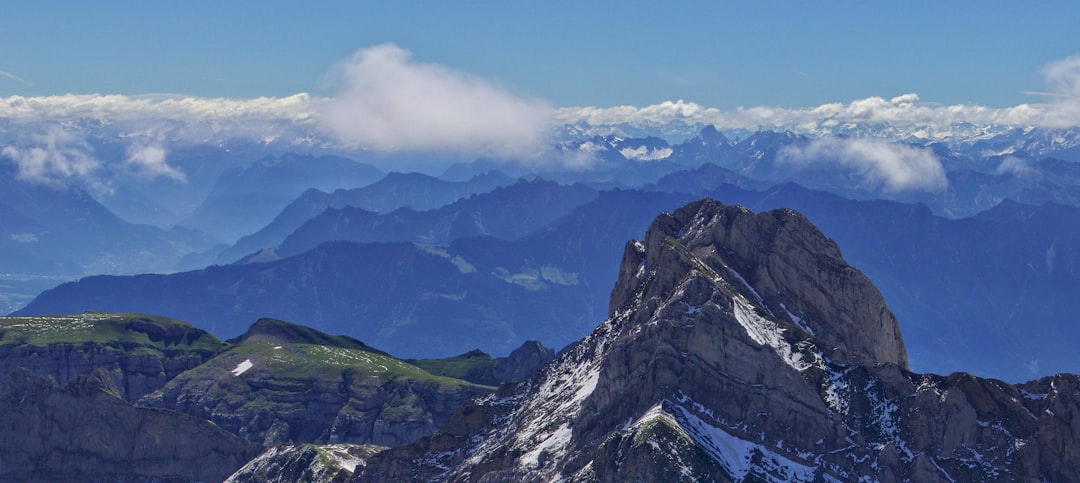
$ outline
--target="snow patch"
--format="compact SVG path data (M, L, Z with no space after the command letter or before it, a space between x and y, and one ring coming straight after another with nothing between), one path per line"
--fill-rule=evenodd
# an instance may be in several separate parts
M551 449L561 450L570 440L572 436L572 431L567 424L564 423L546 439L521 457L521 464L529 468L538 468L540 465L539 458L542 453Z
M675 419L692 440L730 473L735 481L743 481L753 470L760 470L765 478L769 481L785 482L806 481L813 481L816 467L803 465L774 452L762 445L744 440L706 422L681 406L673 405Z
M791 312L787 308L784 303L779 303L780 307L787 314L789 318L797 327L811 335L815 335L813 330L807 325L806 325L801 317L795 315Z
M356 467L365 464L365 459L353 455L348 452L351 445L347 444L332 444L320 446L322 453L330 459L333 466L344 469L351 473L355 472Z
M253 367L253 363L250 359L246 359L237 365L231 372L234 376L239 376L246 372Z
M757 314L747 301L737 296L732 307L736 319L754 341L761 345L771 347L781 358L786 364L800 372L812 367L811 363L804 361L801 354L794 352L791 346L783 337L784 330L775 323Z

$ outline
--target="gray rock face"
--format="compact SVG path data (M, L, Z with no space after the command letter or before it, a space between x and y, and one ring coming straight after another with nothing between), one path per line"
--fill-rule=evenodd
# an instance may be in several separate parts
M162 387L174 377L205 362L225 349L227 345L204 331L175 320L139 314L116 314L87 313L74 315L33 317L0 317L0 379L17 367L23 367L35 373L51 377L63 386L81 376L86 376L98 368L107 369L122 397L132 402Z
M500 382L507 381L517 382L527 378L535 372L542 365L552 360L555 356L555 351L546 347L538 341L528 341L504 358L497 358L493 371L494 378Z
M658 217L647 232L644 246L632 243L628 246L612 298L609 313L624 306L661 264L665 269L656 274L667 278L650 285L650 297L669 295L657 292L670 289L693 268L724 278L728 286L774 317L790 323L820 340L820 347L832 361L851 363L892 363L907 367L907 358L897 321L887 307L883 298L867 277L844 261L836 244L818 231L805 217L792 210L776 210L756 215L742 207L726 206L711 200L702 200Z
M609 318L584 340L565 351L532 378L466 405L431 437L375 455L353 481L647 481L853 481L865 476L882 481L1077 480L1080 476L1080 453L1074 449L1080 433L1080 377L1065 375L1015 386L958 373L947 377L909 373L897 323L867 278L843 262L836 247L797 213L784 209L756 215L706 199L657 218L642 243L629 243L612 299Z
M269 448L228 478L225 483L281 483L304 482L344 482L350 477L358 466L362 467L370 456L385 449L379 446L342 444L324 445L302 444L304 445L286 445Z
M0 384L0 479L7 481L112 481L130 482L169 481L220 481L257 454L257 447L207 422L173 412L136 407L118 397L118 389L107 372L99 368L89 376L81 376L60 387L50 378L19 368Z

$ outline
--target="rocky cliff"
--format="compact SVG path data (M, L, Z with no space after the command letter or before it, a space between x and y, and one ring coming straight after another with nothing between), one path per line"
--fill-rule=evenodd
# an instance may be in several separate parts
M225 483L281 483L304 482L325 482L338 483L346 481L353 473L358 466L362 467L370 456L384 450L384 447L369 445L335 444L325 445L302 444L298 445L283 445L271 447L239 469L227 479Z
M284 443L349 443L388 446L400 445L431 433L465 401L473 396L491 392L493 388L435 375L348 337L332 336L307 328L272 319L260 319L242 336L234 340L235 346L199 367L181 374L160 390L141 399L139 404L169 409L211 421L231 432L268 447Z
M174 412L136 407L120 398L112 376L103 369L97 369L89 375L76 377L65 386L59 386L50 378L19 367L0 383L0 481L89 481L132 482L171 481L221 481L257 454L258 447L207 422Z
M539 368L550 361L556 356L555 351L536 341L526 341L523 345L513 351L506 357L493 357L478 349L453 357L441 359L431 359L407 360L433 374L457 378L478 384L496 386L504 382L518 382L529 377Z
M182 322L168 318L141 314L84 313L75 315L12 317L0 317L0 378L19 366L36 373L49 376L62 385L101 368L108 371L123 398L132 401L158 389L182 372L200 365L226 349L228 345L204 331Z
M611 302L609 317L592 334L562 353L530 379L468 404L431 436L375 455L353 481L631 481L854 481L867 477L881 481L1074 480L1080 478L1080 454L1074 445L1080 436L1080 377L1061 375L1017 386L958 373L947 377L910 373L897 322L867 278L844 262L837 247L797 212L781 210L758 214L706 199L657 218L642 241L628 244Z

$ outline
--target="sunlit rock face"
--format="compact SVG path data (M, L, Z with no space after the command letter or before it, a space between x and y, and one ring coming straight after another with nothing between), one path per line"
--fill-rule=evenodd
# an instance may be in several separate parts
M925 481L1074 479L1079 457L1069 449L1079 432L1069 423L1077 412L1077 376L1060 376L1016 387L959 373L946 377L910 373L899 328L879 293L859 271L845 264L836 246L799 214L788 209L756 214L706 199L655 219L642 242L629 242L611 299L610 316L592 334L563 352L534 377L467 405L430 437L373 456L355 481L393 481L410 478L432 481L538 481L707 480L852 481L866 475L884 481Z

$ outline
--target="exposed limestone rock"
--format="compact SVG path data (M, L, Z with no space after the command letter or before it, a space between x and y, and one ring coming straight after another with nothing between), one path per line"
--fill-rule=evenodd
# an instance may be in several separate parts
M375 455L353 481L650 481L853 481L865 477L885 481L1073 481L1080 478L1080 455L1075 445L1080 433L1080 377L1060 376L1017 386L957 373L947 377L909 373L898 326L880 296L863 275L843 262L836 246L796 213L786 209L757 215L707 199L656 219L642 243L630 242L612 298L610 318L528 380L467 404L432 436Z
M50 378L19 367L0 383L0 481L110 481L133 482L168 481L220 481L257 454L258 447L207 422L174 412L135 407L119 397L111 375L99 368L89 376L79 376L65 386L59 386Z
M303 482L316 483L320 482L337 483L346 481L354 472L358 466L362 467L370 456L385 449L379 446L342 444L326 445L303 444L271 447L249 462L226 480L227 483L282 483Z
M178 374L198 366L227 348L226 344L206 332L179 321L161 317L138 314L85 313L73 315L55 316L0 317L0 377L18 367L26 368L35 373L50 376L63 386L78 377L87 375L99 368L108 370L122 396L129 401L135 401L147 394L159 389Z

